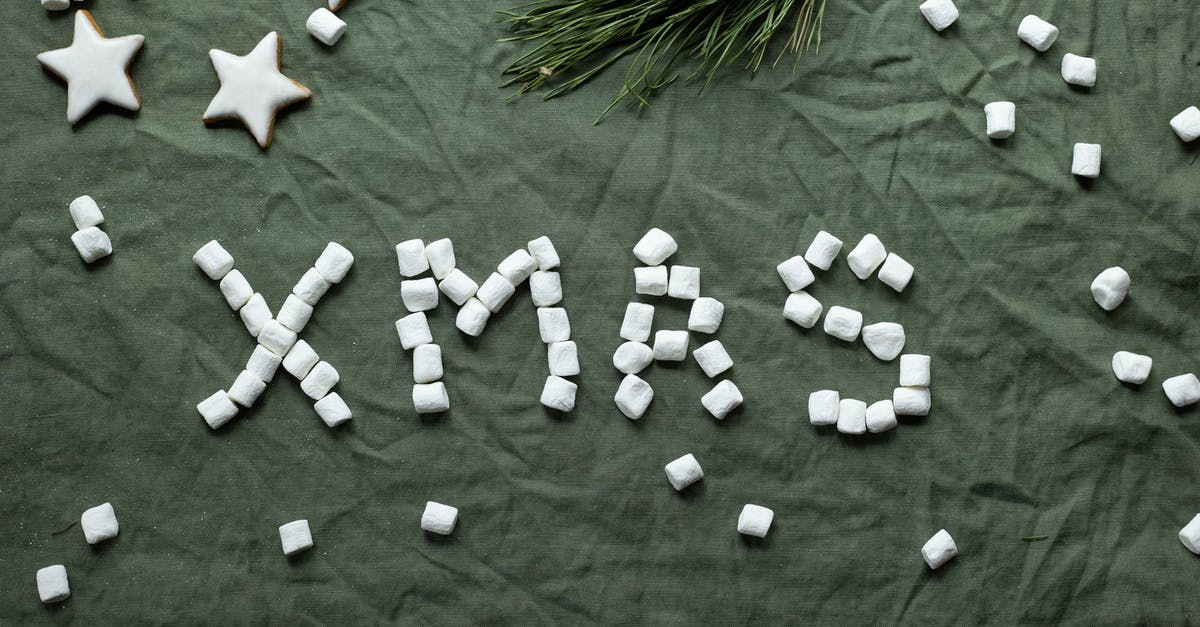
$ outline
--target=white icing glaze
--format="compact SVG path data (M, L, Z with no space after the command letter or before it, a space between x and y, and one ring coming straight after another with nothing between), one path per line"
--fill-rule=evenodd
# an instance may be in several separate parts
M141 101L127 72L127 66L143 44L144 38L141 34L106 39L88 11L80 10L75 13L74 36L70 47L40 53L37 60L68 83L67 120L74 125L99 103L105 102L134 111L140 110Z
M238 56L219 50L209 50L210 57L222 85L203 115L203 121L208 122L224 119L237 119L245 125L261 147L266 148L271 143L275 118L279 109L311 97L311 91L299 83L283 75L279 70L281 51L280 38L276 32L271 32L259 42L248 55Z

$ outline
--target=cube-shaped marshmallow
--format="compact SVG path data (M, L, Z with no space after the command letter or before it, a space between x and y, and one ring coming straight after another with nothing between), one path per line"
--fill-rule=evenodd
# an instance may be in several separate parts
M47 604L61 602L70 596L70 590L67 572L64 565L56 564L39 569L36 573L36 579L40 601Z
M397 332L402 344L403 349L408 350L420 345L434 342L424 312L416 312L398 320L395 324Z
M1015 131L1015 103L1008 101L996 101L985 104L986 132L988 137L994 139L1002 139L1010 137Z
M428 265L433 274L435 279L441 280L446 278L456 267L457 263L452 241L446 237L429 243L425 248Z
M1162 387L1169 400L1177 407L1183 407L1200 402L1200 381L1194 373L1187 373L1169 378L1162 383Z
M656 332L653 347L654 359L660 361L682 361L686 358L688 346L689 335L687 331L679 330L661 330Z
M347 24L327 8L322 7L315 10L306 21L306 28L310 35L327 46L333 46L343 36L347 28Z
M353 254L343 246L335 242L329 242L313 266L322 276L326 281L332 284L340 283L352 267L354 260Z
M441 535L449 535L453 530L456 524L458 513L457 508L428 500L421 519L421 528L425 531Z
M668 463L665 467L669 482L676 491L681 491L690 485L703 478L703 471L693 454L688 453Z
M635 281L635 293L640 294L659 296L666 295L668 290L669 278L668 268L664 265L638 267L634 268Z
M714 340L694 350L693 355L702 370L708 377L712 378L726 371L733 366L733 361L720 341Z
M450 403L446 387L442 381L439 381L427 384L415 384L412 389L412 395L414 407L417 412L422 414L441 413L449 410Z
M1148 356L1125 351L1117 351L1112 357L1112 368L1117 379L1123 382L1134 384L1142 384L1147 380L1152 367L1153 359Z
M399 271L403 277L415 277L430 269L429 263L424 242L419 239L410 239L397 244L395 248L397 255Z
M702 396L701 403L716 419L721 420L743 403L743 397L740 391L734 383L728 380L723 380Z
M81 526L87 543L92 545L116 537L119 532L119 524L113 506L107 502L85 510L81 517Z
M855 341L858 337L862 327L862 314L855 310L840 306L832 306L826 315L823 327L825 333L839 339L849 342Z
M1192 142L1200 137L1200 109L1195 106L1190 106L1172 118L1169 124L1172 129L1183 142Z
M896 415L911 416L927 416L931 408L931 396L929 388L903 387L896 387L893 392L893 409Z
M326 361L319 361L300 382L301 391L314 400L319 400L325 397L340 380L340 376L337 370Z
M1027 15L1021 21L1018 28L1018 37L1032 47L1040 52L1047 50L1055 41L1059 34L1059 29L1048 22L1034 15Z
M250 408L265 389L267 384L257 376L249 371L243 370L239 374L227 392L228 398L243 407Z
M889 253L879 270L878 277L881 282L890 287L897 292L902 292L912 279L914 273L914 269L912 265L899 256L893 253Z
M678 250L678 245L671 235L657 228L652 228L638 241L633 250L634 255L645 264L651 266L659 265Z
M1131 279L1127 271L1118 266L1106 268L1093 281L1090 288L1094 299L1101 308L1107 311L1111 311L1118 307L1127 296L1131 283Z
M959 18L959 13L952 0L927 0L919 6L921 12L925 18L934 29L938 31L942 31L954 23Z
M866 433L867 429L866 420L866 414L867 406L865 402L855 399L841 399L839 403L837 426L837 430L842 433L858 435Z
M569 380L551 374L546 379L540 399L541 405L566 413L571 412L574 408L577 385Z
M352 412L338 393L334 392L328 394L314 403L314 409L325 424L331 428L336 427L352 419L353 417Z
M234 258L215 240L211 240L200 248L192 257L193 262L202 269L211 280L221 280L234 266Z
M1178 536L1181 542L1193 553L1200 555L1200 514L1197 514L1191 521L1180 530Z
M903 326L897 323L887 322L880 322L862 327L861 331L863 342L871 353L877 358L884 361L892 361L902 352L906 338Z
M900 356L900 366L899 385L903 387L929 387L931 378L930 374L931 366L931 356L920 354L906 354Z
M773 521L774 513L771 509L753 504L746 504L739 515L737 529L740 534L762 538L766 536Z
M257 337L258 343L278 355L283 356L288 353L297 340L297 334L277 320L269 320L263 327Z
M879 238L873 234L866 234L848 255L847 260L852 272L861 280L868 278L883 262L887 256L887 252Z
M670 267L670 272L667 293L669 297L681 299L692 300L698 298L700 293L700 269L696 267L675 265Z
M240 310L250 299L254 293L252 287L244 276L239 270L234 269L229 272L220 280L219 287L222 294L230 308L236 311Z
M834 390L820 390L810 394L808 402L808 411L810 423L814 425L837 425L840 405L840 394Z
M560 265L560 258L552 242L548 236L542 236L528 242L527 247L528 252L536 261L539 269L543 271L552 270Z
M552 307L539 307L537 310L539 326L539 332L541 339L544 343L562 342L570 339L571 329L567 312L564 308Z
M73 200L69 206L70 214L77 230L80 230L92 226L96 226L104 222L104 217L98 205L92 197L88 195L82 195Z
M272 381L275 374L283 358L260 345L256 345L244 368L246 370L265 383ZM291 352L290 350L289 355L296 350L294 346Z
M414 382L420 384L430 383L439 380L443 377L443 371L442 352L438 344L424 344L416 347L413 352L413 372Z
M717 331L723 319L724 306L719 300L709 297L700 297L694 301L689 314L688 329L692 331L711 334Z
M287 523L279 527L279 532L282 548L285 555L291 555L308 549L313 546L313 541L308 521L303 519Z
M475 295L479 288L478 284L462 271L453 267L440 282L438 289L457 305L461 306L469 299Z
M823 310L822 304L804 290L789 295L784 305L784 317L803 328L812 328L817 323Z
M436 308L438 304L438 296L439 290L435 279L428 277L419 279L405 280L401 282L401 298L406 308L411 312L428 311Z
M558 272L536 271L529 276L530 295L534 305L538 307L544 307L556 305L562 301L562 289L560 276Z
M298 380L303 380L320 360L319 356L305 340L298 340L282 361L283 366L286 371Z
M631 341L624 343L617 348L613 356L614 367L619 371L625 374L635 374L641 371L653 361L653 349L644 343Z
M239 315L247 330L252 336L257 337L265 325L272 320L273 315L261 293L254 293L251 297L238 311Z
M79 255L87 264L112 254L112 245L108 235L96 226L90 226L72 233L71 239Z
M1096 59L1067 53L1063 58L1061 64L1061 76L1067 83L1081 86L1090 87L1095 86L1097 75Z
M229 398L226 391L222 389L197 404L196 408L210 428L217 429L234 417L238 412L238 408Z
M324 278L321 273L314 268L309 268L293 288L292 293L299 297L302 301L311 306L315 306L320 299L327 291L332 284Z
M808 264L822 270L828 270L844 245L842 240L821 229L805 251L804 258Z
M644 342L649 339L653 323L654 313L654 306L650 304L631 302L627 306L619 334L620 338L635 342Z
M276 316L276 320L281 324L289 329L298 333L302 331L313 314L314 308L310 305L306 303L294 294L289 294Z
M509 281L497 273L492 273L477 290L475 297L493 313L497 312L503 307L516 291L516 287Z
M1088 178L1098 178L1100 173L1101 159L1101 146L1098 144L1080 143L1075 143L1074 147L1072 167L1072 173L1077 176Z
M777 264L777 272L790 292L795 292L801 290L814 282L815 277L804 258L800 255L796 255L785 261Z
M473 337L477 337L482 333L491 314L491 310L476 298L470 298L465 302L456 315L455 325L462 332Z
M577 346L574 341L551 342L547 347L547 355L549 374L561 377L578 375L580 371L578 357Z
M497 272L514 286L519 285L529 277L538 267L537 261L524 249L517 249L499 264Z
M627 374L620 384L614 398L617 407L627 418L636 420L642 417L654 397L653 389L646 381L633 374Z
M931 569L936 569L943 565L957 555L957 548L953 539L945 529L941 529L923 545L921 551L924 560Z
M873 403L866 408L865 419L865 423L868 431L872 433L880 433L896 427L898 423L891 400L882 400Z

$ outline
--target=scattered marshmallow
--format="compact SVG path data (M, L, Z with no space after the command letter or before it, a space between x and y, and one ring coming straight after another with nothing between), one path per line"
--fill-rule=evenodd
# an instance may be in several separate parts
M293 288L292 293L294 294L307 304L314 307L320 299L331 286L330 282L325 279L320 272L313 268L309 268Z
M403 277L415 277L430 269L429 262L423 241L419 239L412 239L397 244L395 248L397 254L399 270Z
M260 345L256 345L244 368L265 383L271 382L279 366L284 359L264 347ZM298 341L297 345L301 344L308 345L302 341ZM289 354L295 352L295 346Z
M425 253L429 267L436 279L443 280L456 268L457 263L452 241L446 237L432 242L425 246Z
M620 411L628 418L636 420L642 417L654 397L653 389L646 381L633 374L627 374L619 386L614 398L616 404Z
M733 366L733 361L720 341L714 340L694 350L693 355L702 370L708 377L713 378L726 371Z
M669 281L668 268L662 264L657 266L639 267L634 268L635 282L635 293L657 296L667 295Z
M569 340L571 331L569 320L566 309L554 307L539 307L537 310L540 336L543 342L547 344Z
M543 271L552 270L560 265L560 258L552 242L548 236L542 236L527 243L527 250L537 263L539 269Z
M802 256L797 255L777 265L777 272L784 282L787 288L791 292L795 292L801 290L814 282L815 276Z
M1182 407L1200 402L1200 380L1192 372L1169 378L1162 383L1162 387L1169 400L1177 407Z
M461 306L477 292L479 287L477 283L459 269L453 268L444 276L439 285L441 292L457 305Z
M906 338L903 326L897 323L887 322L881 322L862 327L861 331L863 342L871 353L877 358L884 361L893 361L903 350Z
M678 250L678 246L675 240L667 233L657 228L652 228L638 241L633 250L633 254L646 265L653 266L659 265Z
M737 529L740 534L762 538L766 536L773 521L774 513L771 509L753 504L746 504L739 516Z
M421 519L421 528L429 532L442 535L449 535L453 530L456 524L458 513L457 508L428 500Z
M517 249L499 264L497 272L514 286L519 285L529 277L539 267L537 262L525 249Z
M216 240L212 240L201 247L192 257L193 262L202 269L211 280L221 280L234 266L234 259Z
M953 539L945 529L941 529L923 545L921 550L924 560L931 569L936 569L943 565L957 555L957 548Z
M329 242L313 266L328 283L340 283L349 271L354 263L354 257L350 251L336 242Z
M331 428L336 427L345 422L350 421L353 417L352 412L338 393L334 392L328 394L314 403L314 408L324 423Z
M1142 384L1147 380L1151 369L1153 361L1151 357L1124 351L1118 351L1112 356L1112 368L1117 379L1123 382L1135 384Z
M85 510L81 517L81 526L87 543L92 545L116 537L119 532L119 524L113 506L107 502Z
M71 7L70 0L41 0L41 4L46 10L55 11L65 10ZM64 577L65 575L65 569L64 571Z
M868 431L872 433L880 433L896 427L898 423L891 400L880 400L866 407L865 422Z
M626 312L620 330L620 338L634 342L644 342L649 339L654 317L654 306L649 304L632 302L627 305Z
M867 432L866 417L867 406L865 402L854 399L841 399L839 403L837 425L837 429L840 433L859 435Z
M426 384L417 384L413 386L412 391L413 404L416 411L423 414L430 413L441 413L449 410L450 403L446 387L442 381Z
M550 375L546 380L540 399L542 405L568 414L574 409L577 384L556 375Z
M1191 521L1180 530L1178 536L1181 542L1192 552L1196 554L1200 554L1200 514L1197 514Z
M693 300L699 297L700 291L700 269L696 267L675 265L671 266L667 293L669 297L680 299Z
M278 355L283 356L288 353L297 340L297 334L276 320L269 320L263 327L257 337L258 343Z
M826 315L823 328L826 333L843 341L852 342L858 338L862 325L862 314L855 310L839 306L832 306Z
M1187 142L1192 142L1200 137L1200 109L1195 106L1190 106L1175 116L1170 121L1170 126L1182 141Z
M654 359L660 361L682 361L686 359L689 337L688 331L679 330L660 330L655 333L653 348Z
M340 380L340 376L337 370L326 361L319 361L300 382L301 389L306 395L315 400L319 400L325 397Z
M742 394L735 384L728 380L723 380L702 396L701 403L714 417L720 420L726 418L728 414L742 404L744 400Z
M919 7L924 17L936 31L942 31L954 23L959 18L959 13L952 0L926 0Z
M470 336L477 337L482 333L491 314L490 310L478 298L470 298L463 305L457 314L455 324L460 331Z
M914 272L913 266L908 262L894 253L889 253L879 271L878 277L881 282L890 287L897 292L902 292L912 279Z
M723 319L724 306L719 300L708 297L700 297L693 302L688 321L688 329L692 331L711 334L717 331Z
M235 311L240 310L250 299L254 293L252 288L248 281L239 270L234 269L229 272L220 280L219 288L228 305Z
M79 254L87 264L112 254L112 242L106 233L96 226L90 226L72 233L71 239Z
M1101 148L1100 144L1079 143L1075 143L1074 147L1072 167L1072 174L1087 178L1099 178L1101 160Z
M104 222L104 217L96 201L90 195L82 195L73 200L69 205L69 211L77 230L84 229L91 226L96 226Z
M838 420L840 403L840 394L834 390L820 390L810 394L808 402L808 410L810 423L814 425L830 425L837 424Z
M277 321L289 329L298 333L302 331L312 316L314 309L312 306L306 303L294 294L290 294L285 300L285 302L280 308L276 318Z
M298 340L282 361L283 366L286 371L298 380L303 380L320 360L315 350L304 340Z
M414 382L420 384L431 383L440 379L444 376L442 357L442 352L438 344L424 344L414 348L413 356L413 372Z
M1059 34L1059 28L1034 15L1026 15L1020 23L1018 30L1018 37L1032 47L1040 52L1047 50L1055 41Z
M789 295L784 305L784 317L803 328L812 328L819 319L823 309L822 304L809 294L803 291L799 291Z
M550 374L557 376L574 376L580 374L577 346L574 341L551 342L547 347L547 356Z
M1130 275L1122 268L1117 266L1104 269L1093 281L1090 288L1094 299L1101 308L1107 311L1111 311L1118 307L1127 296L1131 283Z
M881 265L887 256L887 252L879 238L873 234L866 234L848 255L847 260L852 272L861 280L865 280Z
M844 245L843 241L829 233L823 230L816 235L804 254L804 259L812 266L824 270L828 270Z
M899 385L905 387L930 387L930 374L931 360L930 356L921 354L906 354L900 356L900 366Z
M1070 84L1091 87L1095 86L1097 75L1096 59L1067 53L1063 58L1061 64L1061 73L1063 80Z
M907 416L927 416L931 407L931 395L929 389L925 388L905 387L898 387L894 389L892 401L895 414Z
M219 428L235 416L238 412L238 408L229 398L225 390L220 390L196 405L197 409L207 424L213 429Z
M427 277L422 279L407 280L401 281L401 298L406 308L411 312L428 311L436 308L438 303L438 285L434 278Z
M653 361L653 349L644 343L631 341L624 343L615 350L613 357L614 368L625 374L635 374L641 371Z
M688 453L672 461L665 466L665 471L672 486L676 491L680 491L704 477L703 471L693 454Z
M1015 133L1015 103L1008 101L989 102L984 108L986 120L986 130L988 138L997 139L1006 139Z
M338 11L345 6L347 0L328 0L328 6L331 11Z
M257 337L266 323L273 319L273 315L261 293L254 293L251 297L241 308L238 312L247 330L252 336Z
M41 602L48 604L62 601L70 597L70 588L65 566L57 564L39 569L36 573L38 591ZM46 6L47 0L43 0L43 5Z
M243 370L239 374L229 389L227 393L228 398L243 407L250 408L265 389L267 384L257 376L249 371Z
M306 29L311 36L327 46L333 46L342 37L347 29L347 24L327 8L322 7L315 10L306 21Z
M498 273L492 273L477 290L475 297L493 313L498 312L516 291L516 287L510 282Z
M536 271L530 275L530 291L533 304L538 307L552 306L561 302L563 297L560 276L558 272Z
M404 350L409 350L419 345L433 343L433 338L424 312L416 312L402 318L395 323L396 329Z
M303 519L287 523L279 527L279 532L282 548L285 555L291 555L308 549L313 546L313 541L308 521Z

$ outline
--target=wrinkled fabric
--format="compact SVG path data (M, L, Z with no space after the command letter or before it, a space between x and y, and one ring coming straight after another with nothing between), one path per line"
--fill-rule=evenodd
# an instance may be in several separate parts
M86 3L107 35L145 34L132 74L145 106L135 115L105 109L72 127L65 122L66 88L33 58L71 41L71 20L28 1L0 3L4 97L0 99L0 378L4 388L0 440L0 623L151 624L593 623L724 624L1180 623L1193 620L1199 561L1175 537L1200 508L1200 421L1195 410L1173 410L1158 386L1164 378L1198 368L1200 144L1182 145L1166 122L1200 97L1200 12L1189 2L962 3L959 23L939 35L924 22L914 1L829 0L820 52L750 77L726 71L705 88L677 82L642 113L621 108L593 127L621 80L620 64L577 93L549 102L496 89L501 68L525 48L500 43L494 12L519 3L352 0L340 14L350 30L330 49L303 32L314 2L163 2L102 0ZM453 238L460 267L479 283L513 250L542 234L553 238L582 369L576 411L562 417L537 403L548 367L526 287L473 339L456 332L450 303L429 314L453 408L445 417L418 417L411 406L411 355L402 351L392 323L404 314L393 245L408 238ZM354 421L328 430L297 383L281 370L254 407L214 433L193 405L234 381L254 343L190 254L215 237L274 310L329 240L343 243L358 259L349 276L322 299L302 337L337 369ZM658 304L655 329L686 328L687 303L634 296L631 246L653 225L672 233L681 249L669 262L701 267L701 291L727 306L719 333L746 404L718 422L699 403L713 384L692 361L648 368L657 395L642 421L625 420L611 400L621 377L610 364L626 302L635 298ZM826 387L868 402L890 397L899 366L782 318L786 292L773 267L805 249L820 228L847 241L842 257L809 288L818 300L905 325L908 351L933 355L933 412L879 436L851 437L807 423L807 394ZM199 117L218 87L206 50L244 54L271 29L283 35L283 72L312 89L313 100L284 112L265 152L237 125L204 126ZM851 275L843 254L869 231L917 268L904 293ZM115 253L85 266L72 248L68 202L86 192L101 204ZM1129 300L1109 314L1091 302L1090 279L1115 264L1134 277ZM111 500L122 526L118 538L90 548L77 527L83 509ZM1153 355L1151 380L1139 387L1119 385L1108 366L1117 349ZM1017 22L1032 11L1061 27L1059 42L1040 55L1015 38ZM986 140L983 105L996 99L1017 103L1017 134L1002 143ZM36 599L35 570L66 564L73 596L48 608ZM1096 57L1100 80L1090 91L1070 87L1058 75L1064 52ZM961 554L934 573L921 561L920 546L941 527L952 533ZM418 526L427 499L460 508L453 535L429 538ZM1069 175L1073 142L1103 144L1101 178L1083 182ZM768 537L752 542L736 534L737 515L748 502L776 511ZM671 489L662 466L687 452L696 455L706 477L680 494ZM307 518L316 546L292 559L281 555L277 526Z

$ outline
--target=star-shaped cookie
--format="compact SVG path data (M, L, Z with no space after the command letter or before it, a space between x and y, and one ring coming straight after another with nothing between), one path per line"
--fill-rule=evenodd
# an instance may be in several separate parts
M88 10L80 10L75 13L74 36L70 47L40 53L37 58L40 63L68 83L68 97L67 118L71 124L78 122L99 103L106 102L133 111L140 110L141 101L127 72L127 66L143 44L145 38L140 34L106 39Z
M259 42L248 55L238 56L217 49L210 50L210 57L221 84L220 88L203 115L205 123L225 119L237 119L244 124L263 149L272 143L275 116L280 109L311 97L311 90L280 73L281 48L280 37L276 32L271 32Z

